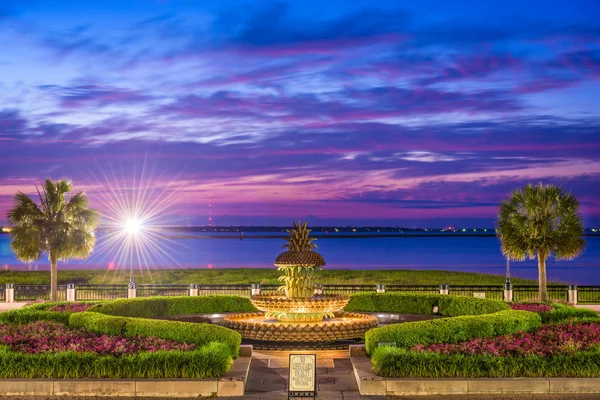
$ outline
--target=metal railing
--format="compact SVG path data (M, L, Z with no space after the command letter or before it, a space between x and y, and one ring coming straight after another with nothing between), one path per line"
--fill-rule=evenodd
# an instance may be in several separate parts
M600 304L600 286L578 286L577 291L578 303L587 304Z
M96 285L87 284L83 285L75 285L75 296L76 300L111 300L121 298L127 298L128 294L127 290L128 286L127 284L98 284Z
M80 300L106 300L128 297L128 284L82 284L75 286L75 299ZM504 289L501 285L489 285L485 286L475 285L452 285L448 287L449 295L474 296L503 301ZM182 284L142 284L136 286L136 297L163 296L186 296L190 294L190 286ZM198 295L233 295L249 297L251 293L252 284L234 284L230 285L198 285ZM48 300L50 296L50 285L14 285L14 301L21 302L41 299ZM324 294L352 294L364 292L376 292L378 285L361 285L323 284L322 289ZM398 292L432 294L440 293L440 285L385 285L384 290L388 292ZM583 304L600 304L600 286L578 286L577 291L577 302ZM538 297L538 286L513 286L513 302L536 301ZM550 285L547 290L550 300L568 301L568 286ZM260 293L265 294L277 294L279 285L260 285ZM58 285L57 290L58 300L66 300L66 293L67 285ZM4 284L0 288L0 301L6 301L6 290Z
M189 295L189 285L181 284L147 284L145 285L137 285L137 297L163 296L184 296Z
M42 300L50 300L50 285L14 285L14 300L17 302L29 301ZM57 285L57 300L62 301L66 300L66 285Z

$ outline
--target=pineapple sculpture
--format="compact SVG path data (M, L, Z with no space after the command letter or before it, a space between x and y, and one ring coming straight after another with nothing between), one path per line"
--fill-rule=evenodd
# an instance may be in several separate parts
M284 286L280 286L279 290L284 291L287 298L308 298L313 297L315 284L315 272L320 270L325 265L325 261L321 255L312 250L318 246L312 242L317 239L309 237L311 230L307 228L307 223L293 222L293 230L287 230L290 236L286 240L288 242L281 247L287 251L279 255L274 264L285 274L279 277L279 281L284 282Z

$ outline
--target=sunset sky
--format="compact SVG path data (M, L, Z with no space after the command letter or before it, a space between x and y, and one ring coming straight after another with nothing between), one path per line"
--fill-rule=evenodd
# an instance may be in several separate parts
M67 178L90 195L91 205L107 213L117 198L163 199L171 223L207 224L210 208L213 225L290 224L292 220L307 219L312 224L340 224L406 226L492 226L499 202L515 188L529 182L558 183L580 199L586 228L600 225L600 1L413 1L308 0L283 2L218 0L210 1L57 1L1 0L0 11L0 224L17 190L35 194L34 184L44 178Z

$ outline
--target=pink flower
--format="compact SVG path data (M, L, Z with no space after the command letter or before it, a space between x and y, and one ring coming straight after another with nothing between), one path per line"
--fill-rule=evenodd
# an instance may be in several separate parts
M577 351L585 350L600 343L600 323L596 322L586 323L568 322L561 324L544 326L534 333L520 332L514 334L487 338L478 338L465 342L454 344L435 344L414 346L411 350L418 351L438 352L442 354L487 354L495 356L516 356L520 357L528 355L550 356L556 354L571 354Z
M52 353L64 351L90 352L102 355L122 355L143 352L153 352L159 350L175 350L188 351L196 348L195 344L185 344L153 337L143 338L139 336L128 338L117 336L100 335L81 329L68 328L55 322L41 321L22 325L0 325L0 343L7 345L14 351L38 354L39 353Z

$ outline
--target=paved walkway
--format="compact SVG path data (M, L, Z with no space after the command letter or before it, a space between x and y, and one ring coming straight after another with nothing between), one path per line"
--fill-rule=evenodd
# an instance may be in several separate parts
M0 312L9 310L16 309L23 307L26 303L23 302L19 303L10 303L0 302Z
M328 350L324 351L294 351L295 354L317 354L317 377L318 399L344 400L373 399L385 399L385 396L360 396L353 373L347 350ZM289 357L290 351L266 351L254 350L244 399L259 400L280 400L287 399L286 393L289 370Z

